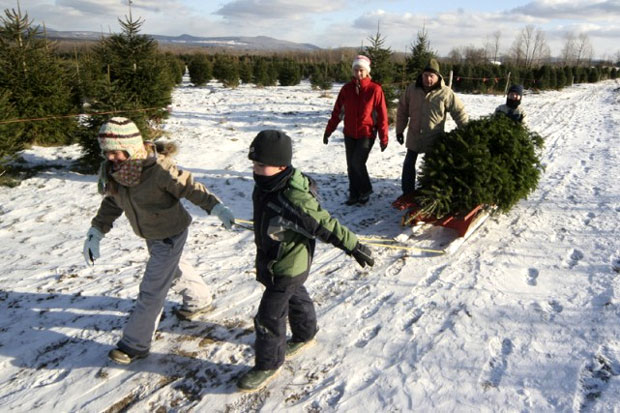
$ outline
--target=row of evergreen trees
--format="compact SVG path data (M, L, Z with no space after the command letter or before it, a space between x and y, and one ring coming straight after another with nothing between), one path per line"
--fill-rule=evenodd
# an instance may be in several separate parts
M96 133L102 122L112 115L131 116L146 137L151 134L153 124L161 121L167 114L165 109L171 102L173 86L181 82L185 69L184 62L176 56L160 53L153 38L138 34L143 21L132 19L131 15L121 22L122 32L102 39L89 52L64 56L56 52L54 43L46 39L44 32L19 10L5 10L0 29L0 136L0 163L6 163L18 151L31 144L50 145L80 142L84 149L82 164L87 170L94 170L100 160ZM78 118L78 113L92 114ZM0 175L5 168L0 164Z
M430 58L436 56L430 49L427 34L421 31L404 61L398 61L379 32L369 38L369 45L343 55L339 62L328 63L301 55L283 56L234 56L223 54L208 55L203 53L176 55L160 52L154 39L139 33L143 22L130 16L120 21L121 33L102 38L95 46L85 51L64 54L58 53L53 42L47 40L43 31L19 10L5 10L0 29L0 158L0 164L29 144L53 145L80 142L85 151L81 164L85 170L94 170L100 158L95 131L111 115L132 117L146 138L154 138L157 130L155 126L167 116L166 107L170 104L173 87L181 82L187 66L191 82L200 87L214 78L227 87L235 87L242 83L260 86L289 86L299 84L302 79L309 79L314 88L329 90L334 83L343 83L351 79L351 61L356 53L366 54L372 60L372 78L383 85L389 105L394 105L401 90L417 78ZM558 89L573 83L590 82L617 77L617 69L545 66L528 70L515 67L490 65L480 66L441 64L444 77L453 69L453 88L460 92L503 92L510 72L510 83L522 83L527 88ZM78 119L77 112L89 115Z

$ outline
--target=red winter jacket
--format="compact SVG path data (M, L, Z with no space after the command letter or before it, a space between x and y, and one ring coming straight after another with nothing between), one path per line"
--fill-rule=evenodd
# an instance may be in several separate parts
M340 91L334 106L331 117L325 129L326 134L331 135L337 127L340 121L344 118L344 136L357 139L374 137L377 130L381 144L386 145L388 141L388 123L386 102L382 87L367 77L358 82L355 78L344 85ZM359 93L357 86L359 82Z

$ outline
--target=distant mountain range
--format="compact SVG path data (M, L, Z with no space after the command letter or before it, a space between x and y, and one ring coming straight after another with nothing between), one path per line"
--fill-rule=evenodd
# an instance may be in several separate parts
M221 48L237 50L260 51L279 51L296 50L307 51L320 50L320 48L314 45L306 43L298 43L281 40L265 36L249 37L236 36L226 37L198 37L185 34L178 36L148 35L163 45L171 45L212 48ZM108 36L108 33L104 33L88 31L58 31L47 28L46 30L48 38L60 40L98 41L102 36Z

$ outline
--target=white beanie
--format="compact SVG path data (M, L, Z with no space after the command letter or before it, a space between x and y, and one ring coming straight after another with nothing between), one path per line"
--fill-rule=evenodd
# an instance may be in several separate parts
M370 67L371 61L368 57L361 55L357 55L359 56L356 56L352 64L352 69L355 69L356 66L364 69L368 72L372 71Z
M144 146L141 134L136 125L129 119L122 117L112 117L100 127L98 134L98 139L102 154L107 151L122 150L127 152L131 158L135 155L138 154L143 150Z

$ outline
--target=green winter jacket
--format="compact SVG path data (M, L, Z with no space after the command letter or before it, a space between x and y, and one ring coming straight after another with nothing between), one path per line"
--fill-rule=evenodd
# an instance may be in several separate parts
M397 111L396 134L402 134L408 125L406 141L407 148L418 153L424 153L428 151L434 142L437 136L443 132L448 112L459 127L465 124L469 119L462 102L444 82L440 75L437 86L427 93L423 90L420 76L416 82L409 85L400 97Z
M209 213L216 204L220 202L218 198L207 190L201 183L194 181L193 177L190 172L177 169L171 154L176 151L176 147L172 147L165 153L150 157L143 168L139 184L133 187L118 185L118 193L104 197L96 216L92 220L91 225L105 234L111 230L114 221L124 212L134 231L138 236L147 239L162 239L179 234L187 228L193 219L180 202L180 198L185 198Z
M355 234L342 225L320 206L313 189L313 182L298 170L292 168L278 186L267 190L256 185L253 194L255 243L257 247L257 279L279 277L294 277L308 273L314 251L316 238L329 243L349 253L354 249L358 241Z

